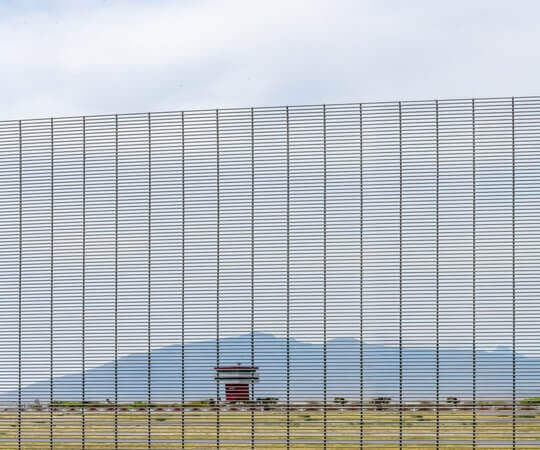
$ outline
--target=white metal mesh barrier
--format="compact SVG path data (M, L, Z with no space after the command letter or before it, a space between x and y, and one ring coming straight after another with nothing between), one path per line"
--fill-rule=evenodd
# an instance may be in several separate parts
M1 269L0 448L497 448L540 448L540 97L529 97L255 108L77 117L0 122L0 261Z

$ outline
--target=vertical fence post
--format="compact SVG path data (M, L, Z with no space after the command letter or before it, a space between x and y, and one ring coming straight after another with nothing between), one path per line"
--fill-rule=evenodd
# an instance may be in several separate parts
M326 105L323 105L323 448L327 448L327 360L327 141Z
M476 357L476 145L475 100L472 99L472 185L472 446L476 449L477 426L476 403L476 366L477 362Z
M291 444L290 415L291 404L290 403L290 146L289 123L289 107L287 106L285 111L286 115L286 202L286 445L288 450Z
M185 220L186 216L185 205L185 142L184 119L184 112L181 112L181 185L181 200L182 204L181 217L181 300L181 448L185 449L185 228Z
M19 207L18 210L18 288L18 367L17 402L17 432L18 448L22 449L22 283L23 261L23 157L22 134L22 123L19 119L18 124L19 167L18 180Z
M515 97L511 98L511 115L512 139L511 143L512 147L512 448L516 449L516 403L517 399L516 380L516 296L516 173L515 128Z
M49 416L49 430L50 448L53 449L54 443L54 420L53 416L54 380L54 263L54 247L55 243L54 238L54 159L54 119L50 118L50 140L51 148L50 171L50 190L51 188L50 197L50 278L50 371L49 375L50 379Z
M250 108L250 131L251 163L251 185L250 226L250 236L251 240L250 247L250 299L251 303L250 316L251 346L250 350L251 356L251 366L255 367L255 343L254 339L255 327L255 156L254 109ZM253 384L250 390L250 397L251 403L250 407L251 425L251 448L255 449L255 425L254 396L255 385Z
M436 408L436 448L440 448L440 276L439 272L440 268L440 261L439 257L440 249L440 215L439 206L440 198L440 169L439 136L439 103L437 99L435 102L435 112L436 150L436 174L435 197L435 207L436 211L435 224L436 229L435 256L435 290L436 312L435 322L436 344Z
M364 215L363 162L363 135L362 104L359 104L359 169L360 183L359 226L360 235L359 244L360 269L359 274L359 286L360 318L359 331L360 337L359 341L360 379L360 412L359 416L360 436L360 448L364 449L364 342L364 309L363 307L364 297L363 293L364 289L363 283L364 273L363 267L364 261L363 249L364 243Z
M402 139L402 103L398 102L399 126L399 447L403 449L403 360L403 162Z
M151 319L152 311L151 307L152 299L152 138L151 115L149 112L147 117L148 125L148 244L148 265L147 284L148 296L147 319L147 396L147 401L148 405L147 412L147 428L148 448L152 448L152 407L151 382L152 371L151 367L152 361L151 326Z
M86 314L86 117L83 116L82 121L82 207L82 284L81 288L82 314L81 318L82 340L82 360L81 383L81 445L83 450L86 448L86 412L85 408L86 392L86 380L85 376L86 366Z
M118 431L118 286L119 276L118 267L119 245L118 241L119 223L119 138L118 115L115 115L115 195L114 218L114 448L118 449L119 440Z
M216 205L217 209L216 214L216 366L219 367L220 363L220 279L221 241L220 206L220 152L219 119L219 110L216 109L215 113L216 135ZM220 382L216 383L216 401L217 405L216 416L216 447L220 449L220 436L221 430L220 413L222 402L220 398Z

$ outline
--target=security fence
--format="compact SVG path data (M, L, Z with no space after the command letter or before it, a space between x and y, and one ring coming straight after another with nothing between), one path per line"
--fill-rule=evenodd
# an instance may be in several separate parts
M1 219L0 248L1 281L0 438L1 448L472 448L540 448L540 97L524 97L229 109L73 117L0 122Z

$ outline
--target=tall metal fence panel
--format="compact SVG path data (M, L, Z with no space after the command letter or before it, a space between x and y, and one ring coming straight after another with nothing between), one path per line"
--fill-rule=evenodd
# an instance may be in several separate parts
M540 446L540 97L474 99L227 109L72 117L0 122L0 349L0 448L532 448Z

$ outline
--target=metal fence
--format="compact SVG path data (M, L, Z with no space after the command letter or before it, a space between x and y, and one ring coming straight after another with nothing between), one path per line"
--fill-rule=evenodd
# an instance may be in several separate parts
M229 109L75 117L0 122L1 219L0 248L1 281L0 448L22 448L339 448L540 448L540 97L524 97Z

